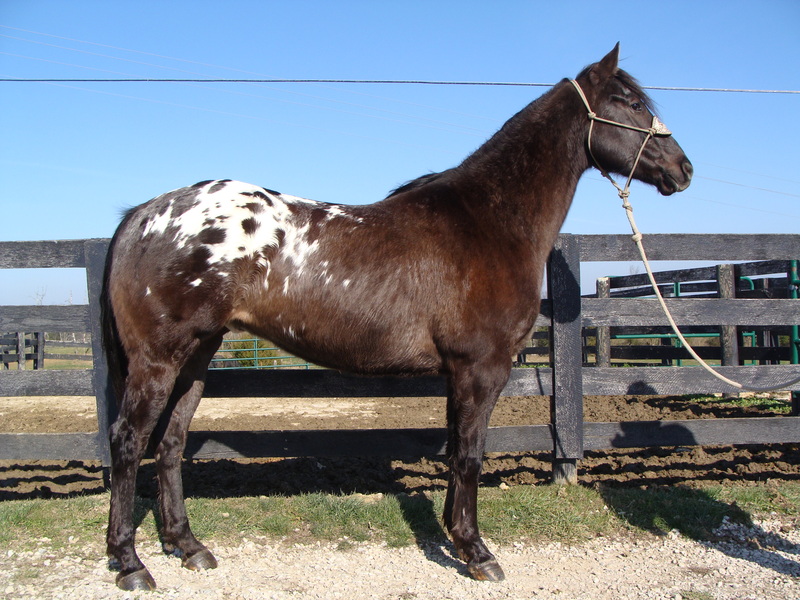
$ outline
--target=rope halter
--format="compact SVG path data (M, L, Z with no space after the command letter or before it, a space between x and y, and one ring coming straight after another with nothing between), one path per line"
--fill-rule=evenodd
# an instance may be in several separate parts
M646 144L652 137L666 137L672 135L671 131L653 114L651 127L647 129L601 118L594 113L582 89L576 80L570 80L577 91L587 110L590 123L587 142L590 155L595 165L601 173L605 177L613 184L623 202L622 206L626 211L627 217L633 233L632 238L637 247L655 295L672 329L685 348L698 363L705 370L722 381L736 388L754 392L766 392L783 389L794 385L800 382L800 377L779 385L760 387L745 385L724 376L715 370L701 358L680 331L660 292L642 243L642 235L637 226L633 214L633 209L628 199L630 183ZM599 164L592 151L591 143L594 124L596 121L645 133L646 135L637 154L624 188L620 187L608 173Z
M629 194L629 189L633 176L646 144L652 137L668 137L673 133L653 114L650 128L643 128L598 117L591 107L585 94L577 81L573 79L570 81L578 93L587 110L590 123L587 142L589 153L595 165L601 173L605 177L614 185L623 201L623 206L628 210L627 198ZM624 188L620 187L609 174L599 163L592 150L592 136L595 121L627 129L641 132L646 134L637 154Z

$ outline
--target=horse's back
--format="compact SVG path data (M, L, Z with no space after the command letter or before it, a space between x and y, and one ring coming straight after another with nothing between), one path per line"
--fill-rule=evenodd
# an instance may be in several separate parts
M443 281L455 279L446 263L438 260L428 220L409 218L408 212L387 205L349 206L322 203L283 194L241 182L224 180L204 182L161 195L129 212L114 237L108 288L121 336L147 340L147 332L169 329L175 337L196 337L202 333L212 334L225 327L247 330L318 361L347 369L340 356L349 349L348 363L356 363L354 370L408 370L435 371L440 367L432 339L436 306L443 300L436 295ZM378 358L382 351L388 355L386 360Z

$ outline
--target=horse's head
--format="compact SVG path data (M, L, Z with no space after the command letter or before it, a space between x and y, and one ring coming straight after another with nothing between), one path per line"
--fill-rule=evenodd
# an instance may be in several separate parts
M573 82L588 114L586 134L586 147L590 163L604 172L612 172L628 177L632 172L632 177L655 186L661 194L668 195L685 189L689 186L694 168L669 131L653 114L653 103L634 78L618 67L619 43L614 49L599 62L584 69Z

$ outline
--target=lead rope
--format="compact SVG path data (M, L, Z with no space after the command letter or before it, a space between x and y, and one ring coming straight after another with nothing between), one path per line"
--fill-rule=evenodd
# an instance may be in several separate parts
M704 360L699 356L680 331L662 296L652 271L642 242L643 237L636 224L633 214L633 208L629 201L629 189L634 173L647 142L656 135L665 136L672 134L654 115L651 129L640 128L600 118L592 111L587 99L576 80L570 81L578 92L589 113L590 125L587 143L590 155L601 174L611 182L617 190L633 233L632 238L638 249L639 253L655 295L673 331L692 357L696 360L701 367L720 380L738 389L761 393L779 390L792 386L800 381L800 376L781 385L766 387L758 387L742 384L726 377L714 369ZM591 143L594 121L601 122L643 132L647 134L638 152L632 168L624 187L620 187L616 182L599 164L592 151Z

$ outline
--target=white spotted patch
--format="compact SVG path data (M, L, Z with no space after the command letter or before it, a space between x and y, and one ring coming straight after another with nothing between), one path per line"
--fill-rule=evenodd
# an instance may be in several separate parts
M347 219L357 226L364 221L341 205L330 205L288 195L271 192L261 187L237 181L211 181L198 190L187 190L182 198L179 190L161 209L160 214L153 215L142 226L142 236L161 235L168 236L178 249L204 247L209 251L208 266L222 275L227 275L229 270L218 266L241 258L256 257L264 272L264 288L272 266L262 251L268 247L279 248L281 258L290 263L294 270L292 277L286 277L283 284L283 293L289 293L290 279L301 277L319 249L319 239L310 239L310 226L299 214L321 209L326 212L323 224L337 218ZM330 283L327 260L321 264L324 283ZM199 278L189 283L196 288L203 280ZM307 207L308 211L292 211L296 208Z
M287 229L283 247L281 254L291 262L297 271L297 275L301 276L309 259L317 250L319 246L319 240L309 242L308 238L309 224L306 224L301 227L295 227Z
M353 221L360 224L363 223L363 219L352 214L346 211L342 205L333 204L327 207L327 213L326 220L331 220L338 217L345 218Z

